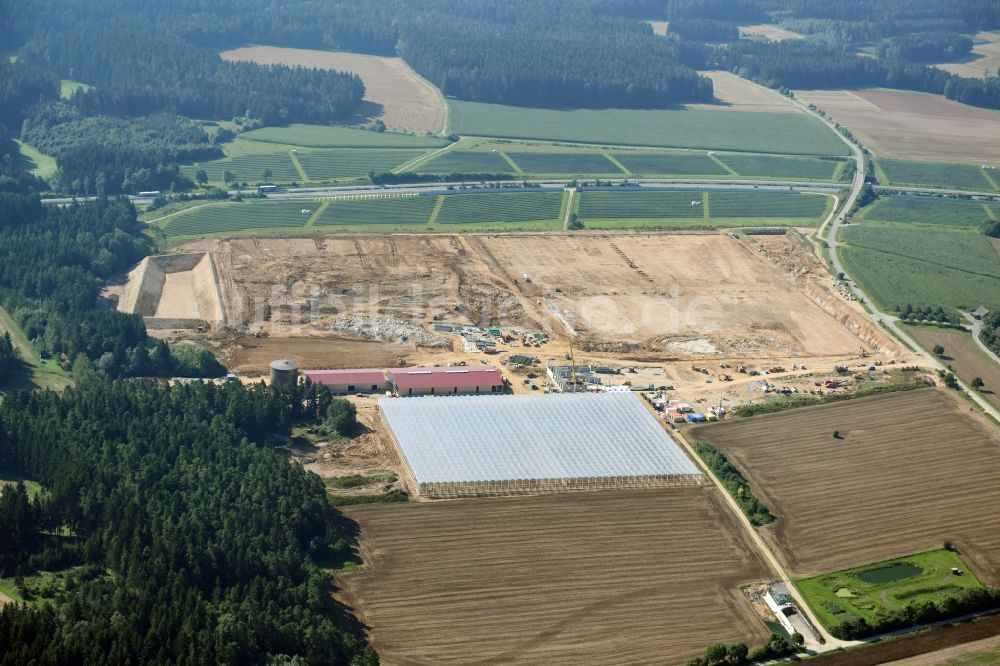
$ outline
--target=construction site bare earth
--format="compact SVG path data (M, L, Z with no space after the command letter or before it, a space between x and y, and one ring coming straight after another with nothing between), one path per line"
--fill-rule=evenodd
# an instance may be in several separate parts
M212 289L186 287L204 285L207 273L166 271L158 301L154 300L159 277L142 276L142 265L128 278L127 294L140 282L143 299L121 298L120 309L158 318L199 318L250 334L280 337L336 336L449 351L454 341L434 330L437 320L477 326L517 327L544 332L556 342L573 336L580 352L659 362L701 356L772 358L822 358L895 349L884 336L838 296L815 257L791 236L734 237L723 233L654 234L359 236L205 239L186 245L181 256L211 256L222 304L222 316L206 313Z

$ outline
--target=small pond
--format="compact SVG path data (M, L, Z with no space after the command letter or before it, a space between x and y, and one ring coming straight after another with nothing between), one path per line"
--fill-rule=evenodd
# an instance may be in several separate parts
M899 581L916 576L923 573L923 569L910 563L902 562L898 562L881 567L864 571L858 573L857 577L864 582L873 585L879 585L891 583Z

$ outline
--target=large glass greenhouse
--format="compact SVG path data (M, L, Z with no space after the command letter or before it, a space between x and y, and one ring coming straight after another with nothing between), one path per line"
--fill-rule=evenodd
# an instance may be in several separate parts
M484 496L617 488L645 488L701 484L702 474L635 395L626 393L501 396L468 396L382 399L379 406L415 492L428 497Z

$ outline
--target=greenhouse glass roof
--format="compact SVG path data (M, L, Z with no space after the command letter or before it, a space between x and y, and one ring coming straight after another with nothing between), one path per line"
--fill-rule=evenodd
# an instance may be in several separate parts
M539 479L576 479L598 477L700 475L700 471L633 394L567 394L532 396L460 396L413 398L385 398L378 402L418 484Z

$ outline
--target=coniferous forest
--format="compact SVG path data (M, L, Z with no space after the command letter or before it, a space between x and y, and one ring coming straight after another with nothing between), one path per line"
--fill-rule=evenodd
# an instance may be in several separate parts
M7 397L0 406L0 459L7 468L41 482L46 491L32 499L21 485L0 492L0 532L8 536L0 544L0 574L19 577L35 569L72 568L73 574L51 602L30 606L7 604L0 612L0 665L129 663L226 664L300 663L374 665L378 657L350 633L351 616L332 599L330 577L319 567L349 557L350 526L329 507L322 481L271 448L272 437L288 434L292 420L319 416L329 402L329 395L309 387L290 393L261 386L194 384L170 387L152 382L113 382L86 368L77 373L77 386L63 393L22 393Z

